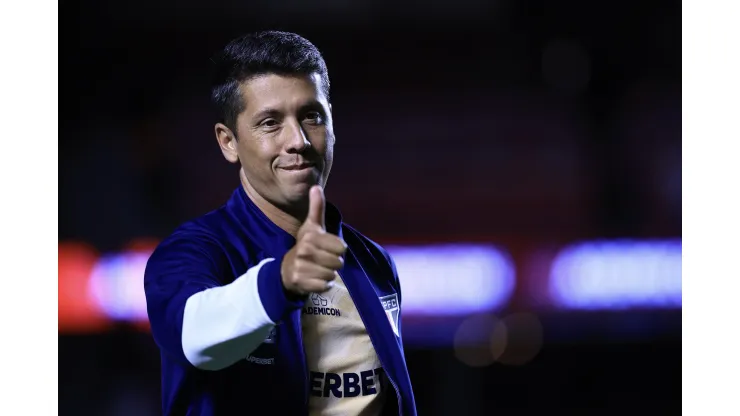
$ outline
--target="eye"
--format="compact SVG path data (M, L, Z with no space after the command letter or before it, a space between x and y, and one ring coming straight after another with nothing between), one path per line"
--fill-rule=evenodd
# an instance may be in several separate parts
M277 120L276 120L272 118L268 118L261 123L262 126L267 127L276 127L278 124Z
M305 119L309 122L313 124L322 124L324 121L322 116L319 112L313 111L306 113Z

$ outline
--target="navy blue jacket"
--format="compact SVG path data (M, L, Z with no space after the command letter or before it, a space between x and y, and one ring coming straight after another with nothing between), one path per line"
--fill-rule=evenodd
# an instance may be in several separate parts
M295 243L295 239L268 219L239 186L225 206L181 226L157 247L148 262L144 279L148 313L154 338L161 351L162 406L164 415L201 415L260 414L301 415L307 413L309 383L301 333L301 310L304 302L286 298L280 274L280 260ZM210 288L228 285L266 258L276 259L258 269L257 283L259 298L271 320L276 323L268 339L250 354L270 361L270 366L248 360L250 353L245 351L245 358L223 369L212 371L196 368L185 356L182 341L183 319L186 301L192 295ZM406 365L401 337L395 334L379 298L395 294L400 307L402 300L400 286L394 262L383 248L342 222L340 212L332 205L327 203L326 216L327 231L337 234L348 246L344 267L339 272L360 314L392 389L388 391L385 414L416 415L413 392ZM400 312L397 331L402 334Z

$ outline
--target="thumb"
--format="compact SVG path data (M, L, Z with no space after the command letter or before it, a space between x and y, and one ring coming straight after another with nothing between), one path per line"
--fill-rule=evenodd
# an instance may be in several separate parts
M325 230L325 198L323 188L317 185L311 188L309 194L309 210L306 221L311 221Z

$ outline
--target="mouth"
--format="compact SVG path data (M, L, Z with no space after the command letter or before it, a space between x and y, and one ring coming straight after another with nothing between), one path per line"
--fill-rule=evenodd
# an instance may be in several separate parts
M280 167L281 169L289 171L298 171L310 169L314 168L316 165L315 163L305 162L304 163L292 165L284 166Z

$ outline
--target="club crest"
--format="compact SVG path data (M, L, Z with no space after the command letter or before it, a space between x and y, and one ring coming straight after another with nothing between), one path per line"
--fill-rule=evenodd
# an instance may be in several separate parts
M268 344L272 344L275 343L277 329L277 325L272 328L263 342Z
M398 328L399 328L398 322L400 314L400 311L397 294L393 294L385 296L379 298L391 326L396 336L400 337Z

